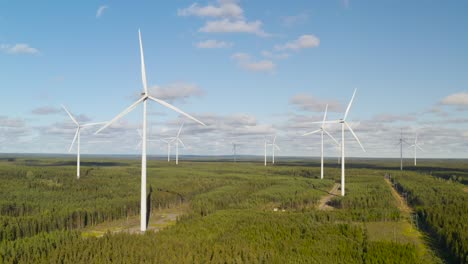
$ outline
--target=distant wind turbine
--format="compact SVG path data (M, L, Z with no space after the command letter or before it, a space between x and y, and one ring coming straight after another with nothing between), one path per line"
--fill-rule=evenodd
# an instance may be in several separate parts
M418 145L418 136L416 132L415 140L413 145L409 146L409 148L414 147L414 166L417 166L417 151L418 147L421 151L425 151Z
M328 104L327 103L325 110L323 120L320 129L310 132L303 134L303 136L305 136L313 134L320 132L321 134L321 179L323 179L324 175L324 133L328 135L338 146L340 145L338 142L325 128L326 117L327 117Z
M180 127L176 137L174 138L176 145L176 165L178 165L179 155L179 144L180 142L185 149L185 146L181 139L180 138L180 134L184 125L184 123L182 123L181 127Z
M280 152L280 149L278 145L276 143L276 137L277 137L275 134L273 141L270 145L272 146L272 164L275 164L275 150L279 150Z
M100 132L106 128L111 125L131 111L137 106L141 103L143 103L143 109L142 148L141 182L140 226L140 229L143 233L147 228L147 203L146 188L147 166L147 103L148 99L156 102L183 115L192 120L200 124L205 126L205 124L195 118L172 105L164 101L149 95L147 84L146 72L144 60L144 55L140 29L139 32L140 53L141 65L141 69L142 81L144 90L141 94L140 98L134 103L97 131L96 133Z
M357 136L354 132L352 128L350 126L346 121L348 114L355 96L356 92L356 90L355 90L346 110L346 111L342 119L332 121L318 122L313 122L316 123L336 123L341 124L342 135L341 142L341 165L342 169L341 182L341 195L344 196L345 194L345 141L344 136L345 132L345 128L347 128L352 134L361 147L364 152L365 152L365 150Z
M66 112L69 116L71 120L75 123L77 127L75 135L68 151L69 152L71 152L72 148L76 141L77 141L77 179L81 178L80 177L80 145L81 129L83 128L92 126L105 124L105 122L90 123L84 124L79 124L77 120L75 118L67 109L63 104L62 107Z
M264 138L264 166L267 166L267 145L269 145L267 141L266 135Z
M234 157L234 162L237 162L237 146L240 144L233 142L232 143L233 148L232 149Z
M167 162L170 162L171 146L172 142L176 139L173 137L169 138L167 138L161 139L161 141L167 144Z
M409 145L408 142L406 142L403 138L403 130L401 130L400 137L398 145L400 145L400 169L402 172L403 168L403 144L405 143Z

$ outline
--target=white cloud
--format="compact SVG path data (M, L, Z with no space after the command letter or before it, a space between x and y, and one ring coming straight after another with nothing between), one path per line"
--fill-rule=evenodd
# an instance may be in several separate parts
M99 8L97 10L96 14L96 18L97 18L101 17L104 11L109 8L107 5L101 5L103 6L99 6Z
M162 100L166 100L172 102L176 101L180 101L184 102L187 99L194 96L198 97L203 95L204 93L197 85L189 83L180 82L176 82L162 87L156 86L150 88L150 94L157 98Z
M417 120L415 116L410 114L404 115L384 114L379 114L375 116L374 117L371 121L374 122L385 123L402 122L412 122Z
M320 39L317 37L313 35L303 35L298 38L298 39L285 43L287 44L281 45L276 45L275 48L277 50L295 50L295 51L306 48L314 48L319 46L320 44Z
M35 48L31 47L27 44L21 43L13 45L4 44L0 45L0 50L1 50L9 54L32 54L34 55L39 54L39 50Z
M62 111L58 108L47 106L42 106L44 107L39 107L32 110L31 113L37 115L49 115L59 113Z
M263 60L257 61L253 60L249 54L243 53L236 53L231 56L232 59L236 60L239 66L247 70L257 72L271 72L276 69L276 65L270 60Z
M210 17L233 18L239 19L243 17L243 9L238 5L236 1L219 0L217 6L211 5L203 6L199 6L196 2L189 7L182 9L178 9L178 16L187 16Z
M224 48L227 48L232 46L233 44L229 42L220 41L214 40L205 40L207 41L202 41L195 44L197 45L194 45L198 48L205 49Z
M328 104L328 111L333 112L338 112L343 110L343 108L339 102L334 100L327 100L321 99L305 94L298 94L294 96L289 100L290 104L294 105L298 107L302 110L314 112L322 112L324 111L327 104Z
M262 25L262 22L258 20L250 22L243 20L237 20L235 21L227 19L221 19L223 20L210 21L206 22L206 23L203 27L199 29L200 32L211 33L248 33L255 34L259 36L269 36L269 34L265 32L261 29Z
M290 56L289 55L288 53L273 53L269 51L262 51L261 53L263 57L271 59L286 59Z
M444 98L441 102L442 104L447 105L464 106L468 106L468 93L466 92L462 92L458 93L452 94Z

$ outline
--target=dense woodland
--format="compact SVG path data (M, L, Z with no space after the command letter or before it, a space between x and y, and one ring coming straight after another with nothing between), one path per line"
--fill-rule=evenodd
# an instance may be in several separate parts
M336 209L328 211L316 210L317 203L339 180L339 167L326 168L325 180L318 179L320 169L316 163L292 162L264 168L261 163L203 162L184 162L177 166L159 161L150 161L148 167L148 188L153 190L150 197L151 210L155 212L163 208L178 208L185 204L187 209L174 225L156 233L136 234L107 234L100 238L83 235L82 230L100 223L139 215L140 163L135 160L106 160L82 163L82 179L76 180L74 162L55 159L32 159L16 158L0 160L0 263L234 263L421 263L421 249L402 234L390 239L367 227L368 223L400 223L404 220L389 186L383 177L388 168L380 165L370 169L354 168L347 169L347 193L345 197L335 196L329 204ZM414 172L399 174L395 173L393 179L400 190L410 192L409 201L416 209L423 227L448 249L452 258L461 263L466 260L467 253L466 212L466 193L462 184ZM423 187L438 190L431 193L422 189ZM439 195L446 192L453 192L458 195ZM442 263L435 257L428 262ZM453 206L462 202L465 207ZM277 213L272 208L280 208ZM427 206L434 203L439 206Z
M414 173L404 173L402 174L395 174L393 181L400 193L404 193L407 198L409 203L416 209L417 218L423 228L435 238L435 242L443 249L449 252L452 260L461 263L468 263L468 197L466 187L458 184L450 178L446 180L428 175L422 175Z

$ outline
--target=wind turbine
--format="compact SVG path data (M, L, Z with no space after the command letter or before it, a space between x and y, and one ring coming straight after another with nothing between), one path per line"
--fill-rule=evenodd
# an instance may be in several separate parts
M137 129L138 135L139 133L140 140L137 146L136 147L137 149L141 147L142 146L143 138L142 131L139 129ZM159 140L155 140L147 139L147 142L156 142Z
M328 135L338 146L340 145L336 139L325 129L325 123L327 115L328 105L327 103L325 110L323 120L320 129L310 132L303 134L303 136L305 136L313 134L320 132L321 134L321 179L323 179L324 175L324 133Z
M232 143L233 148L232 149L234 157L234 162L237 162L237 146L240 144L233 142Z
M404 143L408 144L408 142L406 142L403 138L403 133L401 128L401 130L400 137L398 145L400 145L400 168L401 172L403 169L403 145Z
M167 144L167 150L168 152L167 157L167 161L170 162L171 145L172 143L175 139L176 138L173 137L169 138L161 139L161 141Z
M148 99L156 102L183 115L196 122L200 124L205 126L205 124L195 118L172 105L164 101L149 95L147 84L146 71L145 67L144 58L143 48L140 29L139 32L138 30L139 36L141 67L141 72L143 87L143 91L140 98L134 103L127 108L104 126L97 131L96 133L100 132L133 110L137 106L141 103L143 103L143 108L142 149L141 189L140 220L140 229L143 233L147 228L147 205L146 188L147 166L147 103Z
M345 128L347 128L352 134L363 150L365 153L365 150L357 136L354 132L350 125L346 122L346 119L350 110L353 101L357 90L355 89L352 97L349 103L345 113L342 119L331 121L313 122L316 123L336 123L341 124L341 129L342 133L341 138L341 166L342 170L341 177L341 195L344 196L345 194L345 141L344 136L345 132Z
M267 145L269 145L267 142L266 135L264 138L264 166L267 166Z
M418 136L416 133L414 144L410 146L409 147L409 148L414 147L414 166L417 166L417 149L418 147L421 151L425 151L418 145Z
M185 149L185 146L181 139L180 140L180 136L179 138L181 132L184 125L184 123L182 123L181 127L180 127L176 137L174 139L176 143L176 165L178 165L178 158L179 148L179 144L180 142Z
M272 164L275 164L275 151L276 149L279 150L281 149L277 146L279 145L276 145L276 137L277 137L275 134L273 141L270 145L272 146Z
M71 120L75 123L77 127L75 135L68 151L69 152L71 152L72 148L76 141L77 141L77 179L81 178L80 177L80 145L81 129L87 127L104 124L105 122L90 123L84 124L79 124L77 120L75 118L67 109L63 104L62 107L66 112L69 116Z

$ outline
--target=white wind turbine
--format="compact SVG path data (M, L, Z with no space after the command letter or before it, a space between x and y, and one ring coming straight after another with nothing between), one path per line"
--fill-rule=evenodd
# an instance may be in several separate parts
M337 145L338 146L340 145L336 139L325 129L325 125L328 107L328 105L327 103L325 110L323 120L320 129L310 132L303 134L303 136L305 136L321 132L321 179L323 179L324 175L324 133L328 135Z
M418 136L416 132L415 140L413 145L409 146L409 148L414 147L414 166L417 166L417 151L418 147L421 151L425 151L418 145Z
M79 124L77 120L75 118L67 109L63 104L62 107L66 112L69 116L71 120L75 123L77 127L75 135L68 151L69 152L71 152L72 148L76 141L77 141L77 179L81 178L80 177L80 145L81 145L80 141L81 133L81 129L87 127L104 124L105 122L90 123L84 124Z
M400 170L403 170L403 145L404 143L408 144L408 142L406 142L403 138L403 133L401 129L401 132L400 137L398 145L400 145Z
M170 160L171 146L172 142L176 139L173 137L169 138L167 138L161 139L161 141L167 144L167 162L170 162Z
M238 143L232 142L233 149L232 147L232 149L234 157L234 162L237 162L237 148L239 145Z
M147 227L147 201L146 192L147 160L147 103L148 99L156 102L185 116L194 121L202 125L206 125L195 118L172 105L167 103L164 101L149 95L147 84L146 72L144 60L144 56L140 30L139 31L140 56L141 60L141 70L143 87L144 89L139 99L97 131L96 133L100 132L133 110L137 106L141 103L143 103L143 109L142 148L142 158L141 181L141 200L140 209L141 207L140 216L140 231L146 231Z
M179 149L179 144L180 142L185 149L185 146L181 139L180 138L180 134L184 125L184 123L182 123L181 127L180 127L176 137L174 138L176 145L176 165L178 165Z
M275 150L279 150L280 152L280 149L278 145L276 143L276 137L277 137L275 134L273 141L270 145L272 146L272 164L275 164Z
M343 118L338 120L321 122L313 122L316 123L336 123L341 124L342 135L341 142L341 165L342 169L341 178L341 195L344 196L345 194L345 142L344 137L345 131L345 127L350 131L365 153L365 150L357 136L354 132L352 128L350 126L346 121L348 114L355 96L356 92L356 90L355 90L351 99L349 103Z
M264 138L264 166L267 166L267 145L269 145L267 141L266 135Z
M142 146L143 138L142 131L139 129L137 129L137 131L139 135L140 139L139 143L138 143L136 148L138 149L139 148ZM157 142L158 140L147 139L147 142Z

